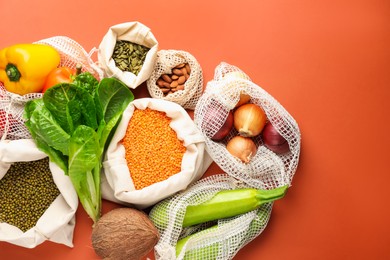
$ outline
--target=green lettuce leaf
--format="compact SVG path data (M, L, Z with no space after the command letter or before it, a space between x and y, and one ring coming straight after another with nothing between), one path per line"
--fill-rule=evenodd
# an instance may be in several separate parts
M94 129L88 126L81 125L77 127L72 136L69 143L69 176L73 185L84 208L90 217L96 222L100 215L101 205L100 182L101 161L102 151L100 148L98 136Z
M134 97L128 87L117 79L113 78L105 78L99 82L88 73L76 76L74 83L62 83L48 89L41 99L28 102L25 107L26 124L39 149L46 153L69 177L77 193L81 203L88 214L95 223L100 218L101 204L100 176L102 160L107 146L122 116L123 112Z

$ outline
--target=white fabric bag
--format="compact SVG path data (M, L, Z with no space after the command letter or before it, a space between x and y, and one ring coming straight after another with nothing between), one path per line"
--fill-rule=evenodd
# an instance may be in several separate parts
M103 165L104 173L102 177L102 198L126 205L131 205L140 208L146 208L171 195L186 188L192 183L200 179L212 162L212 161L205 149L204 137L197 128L188 113L179 105L173 102L158 99L148 98L143 98L132 101L125 111L114 135L107 149L106 156ZM148 108L164 112L172 119L170 126L176 132L179 139L183 140L183 144L186 148L186 152L184 153L180 172L163 181L158 182L139 190L135 189L125 157L125 149L121 142L126 132L126 130L135 108L142 109Z
M73 248L73 236L75 224L75 215L78 205L78 197L70 180L58 166L52 162L48 162L51 170L54 182L61 193L53 202L40 218L35 226L25 232L14 226L6 223L0 223L0 241L2 241L28 248L33 248L47 240L68 246ZM11 141L8 140L0 142L0 180L5 176L12 163L17 162L25 162L39 160L48 156L37 148L33 140L29 139L20 139Z
M107 77L114 77L119 79L123 82L130 88L134 89L149 78L153 70L157 57L158 44L157 40L148 27L139 22L125 22L127 23L118 24L111 27L103 38L99 46L98 55L98 61L99 65L102 69ZM127 71L123 71L117 67L112 56L117 40L127 41L141 45L150 48L141 69L137 75Z

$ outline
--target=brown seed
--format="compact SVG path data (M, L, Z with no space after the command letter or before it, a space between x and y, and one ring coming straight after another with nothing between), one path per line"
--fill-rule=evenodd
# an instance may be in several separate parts
M172 75L171 78L172 80L176 80L180 77L176 75Z
M167 93L171 90L168 88L160 88L160 89L163 93Z
M170 88L170 83L165 81L163 81L163 87L168 88Z
M176 88L176 90L184 90L184 85L178 85Z
M175 68L172 70L173 74L180 76L184 74L183 73L181 69L177 69Z
M188 73L185 67L184 67L182 68L181 69L183 75L189 74Z
M175 68L179 68L179 69L183 68L186 64L187 63L180 63L182 64L178 64Z
M156 84L160 87L164 87L164 85L165 81L163 79L159 78L156 83L158 83Z
M185 83L186 79L187 78L183 75L184 76L180 76L178 80L177 79L178 85L181 85Z
M170 85L170 88L174 88L178 86L178 81L176 80L174 81L172 81Z
M189 80L187 79L191 76L188 74L185 75L186 80Z
M164 74L161 76L163 80L169 83L173 82L172 81L172 80L169 75L165 74Z

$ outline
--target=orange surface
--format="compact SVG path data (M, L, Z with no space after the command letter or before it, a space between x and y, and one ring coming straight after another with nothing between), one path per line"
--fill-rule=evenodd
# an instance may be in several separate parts
M179 49L188 51L196 57L203 69L205 82L212 79L215 67L222 61L238 66L282 104L298 122L302 135L301 158L291 189L283 200L276 202L270 221L265 231L235 256L236 260L267 259L390 259L390 221L389 192L390 172L388 168L390 137L389 131L390 91L390 2L386 0L328 1L311 0L285 1L278 0L204 1L135 1L123 0L103 1L14 0L0 2L2 24L0 28L0 48L19 42L30 42L53 36L64 35L74 39L88 51L97 46L110 26L127 21L139 21L151 28L160 45L160 49ZM58 260L67 259L98 259L91 246L91 221L80 207L77 213L77 222L74 237L74 249L48 242L33 249L26 249L0 241L0 259ZM104 213L119 205L104 201ZM146 95L145 84L134 92L139 96ZM214 163L206 174L221 173Z

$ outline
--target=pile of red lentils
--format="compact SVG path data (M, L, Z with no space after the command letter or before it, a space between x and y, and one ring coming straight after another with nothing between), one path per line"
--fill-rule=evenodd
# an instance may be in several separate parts
M132 180L137 190L141 189L155 183L166 180L171 176L181 171L181 162L186 149L183 144L183 141L179 140L175 131L170 126L171 119L163 112L147 108L144 110L136 108L131 118L124 137L122 141L126 152L126 158Z

